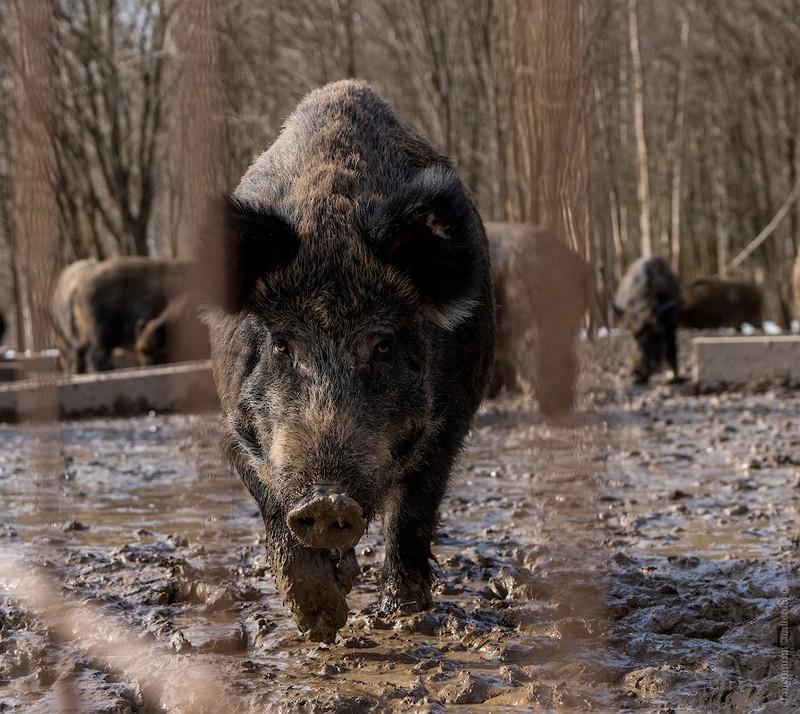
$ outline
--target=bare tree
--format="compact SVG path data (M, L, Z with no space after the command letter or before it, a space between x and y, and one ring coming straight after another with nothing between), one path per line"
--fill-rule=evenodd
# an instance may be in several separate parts
M680 46L678 61L679 65L675 103L675 119L671 208L671 215L670 256L673 269L677 271L680 265L681 235L681 202L683 182L683 163L686 86L690 59L689 48L690 10L682 9L680 13L681 21Z
M208 198L224 189L230 180L226 169L226 130L224 119L228 108L226 92L223 85L224 65L222 19L218 4L213 0L195 0L177 4L173 35L180 64L173 92L169 166L172 180L170 196L171 221L170 225L171 251L173 255L192 255L195 239L204 220Z
M55 4L55 42L59 72L56 91L58 106L55 134L59 195L65 238L73 240L73 255L148 254L152 215L159 186L159 143L162 138L166 51L170 10L166 0L147 0L135 3L123 3L118 0L59 0Z
M644 98L643 77L639 38L637 0L628 0L628 20L632 66L634 120L638 177L637 186L638 191L641 247L641 255L646 256L652 255L652 242L650 226L650 210L649 167L647 145L644 128Z
M18 345L23 349L40 349L48 344L51 331L47 310L48 298L56 266L56 207L53 174L54 159L50 140L53 122L52 105L54 68L52 17L48 0L15 0L11 15L14 107L11 116L11 163L13 170L13 218L11 223L17 317Z

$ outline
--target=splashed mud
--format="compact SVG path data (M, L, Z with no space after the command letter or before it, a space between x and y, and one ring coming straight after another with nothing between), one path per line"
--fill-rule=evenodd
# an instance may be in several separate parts
M780 388L697 395L689 385L627 386L618 345L610 341L585 346L580 409L571 419L547 423L522 399L505 397L485 403L445 504L435 549L440 576L430 611L385 618L374 612L383 547L380 528L373 525L355 549L361 572L348 600L350 618L332 646L302 641L267 569L260 516L246 491L218 460L216 415L180 415L63 423L50 427L0 426L0 710L108 712L183 711L389 712L394 711L672 711L791 712L800 708L800 528L800 403L795 392Z

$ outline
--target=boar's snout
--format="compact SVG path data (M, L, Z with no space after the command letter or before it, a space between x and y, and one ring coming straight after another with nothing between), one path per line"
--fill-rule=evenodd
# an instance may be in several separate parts
M294 536L302 543L312 547L334 549L342 551L352 548L357 544L366 529L362 509L357 502L348 496L341 493L318 493L316 496L291 510L287 516L287 525Z

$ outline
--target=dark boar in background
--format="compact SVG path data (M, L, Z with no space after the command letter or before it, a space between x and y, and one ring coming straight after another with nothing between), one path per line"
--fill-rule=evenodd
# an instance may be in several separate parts
M680 324L687 327L700 329L730 327L740 328L743 323L748 323L754 326L760 326L762 300L761 291L754 284L739 280L715 278L700 278L681 284L681 304L679 318Z
M354 548L372 518L382 514L385 550L378 605L383 612L424 609L431 603L431 543L450 472L488 382L494 342L494 311L488 251L482 221L449 161L403 121L367 84L344 80L311 92L291 115L276 142L253 163L230 198L224 201L200 249L200 264L209 270L202 283L212 287L213 299L205 315L210 331L214 374L223 407L226 453L261 509L277 587L308 639L331 642L348 617L346 597L357 569Z
M106 370L112 367L112 353L115 348L133 350L137 330L143 324L160 314L174 297L186 289L189 261L176 259L160 259L141 257L118 257L103 261L80 261L67 267L58 280L53 294L52 313L65 353L65 366L68 371L76 373Z
M629 330L633 338L632 371L636 383L645 383L657 369L665 358L672 370L674 379L678 380L678 362L676 334L680 304L680 290L677 278L667 262L657 257L639 259L631 265L621 281L615 295L613 306L621 325Z
M198 312L198 305L192 293L185 293L171 300L161 313L141 326L137 333L134 349L136 364L144 366L209 358L210 354L207 327L201 321Z
M588 264L550 231L529 224L487 223L486 230L492 255L492 272L497 305L497 347L489 394L494 395L504 388L510 391L520 389L534 394L544 415L557 416L570 412L574 404L578 366L575 343L582 318L588 306L590 272Z

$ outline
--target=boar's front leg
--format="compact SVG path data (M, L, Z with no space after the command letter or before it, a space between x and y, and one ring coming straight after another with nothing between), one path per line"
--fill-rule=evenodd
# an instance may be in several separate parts
M271 563L277 587L285 603L291 610L298 627L309 640L332 643L338 631L346 623L348 612L346 596L350 591L358 567L353 548L341 555L335 551L307 547L297 543L288 532L277 540L279 545L275 548L276 538L268 538L268 546L271 556Z
M354 549L350 548L341 552L325 548L316 548L303 545L293 536L286 524L286 515L265 486L250 469L244 468L240 472L244 482L258 504L266 527L267 549L277 588L285 604L289 607L300 630L309 640L333 643L338 630L346 623L348 611L346 599L358 570Z
M431 584L433 579L431 543L438 524L438 509L444 494L452 458L441 459L437 470L434 456L426 469L420 469L408 474L387 506L384 515L384 535L386 551L379 600L379 609L386 613L398 611L408 613L421 611L431 605Z

